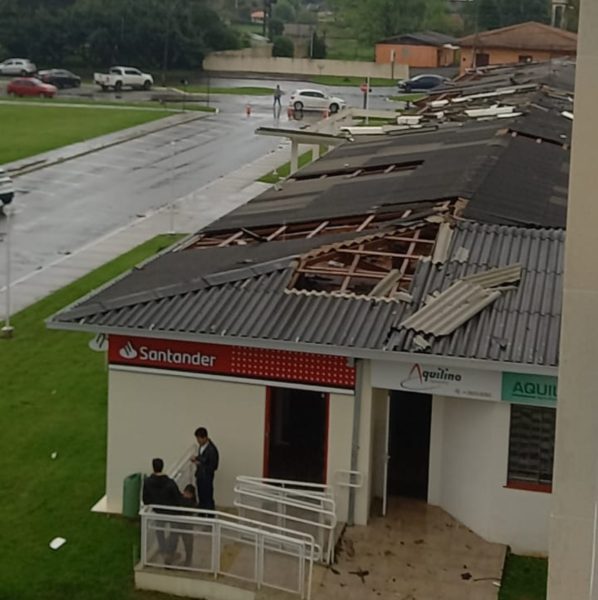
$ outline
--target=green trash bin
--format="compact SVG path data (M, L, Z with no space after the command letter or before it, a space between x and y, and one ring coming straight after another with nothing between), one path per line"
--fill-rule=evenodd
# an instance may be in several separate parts
M137 518L140 507L140 495L142 480L142 473L135 473L125 477L123 484L123 508L122 512L123 516L130 518Z

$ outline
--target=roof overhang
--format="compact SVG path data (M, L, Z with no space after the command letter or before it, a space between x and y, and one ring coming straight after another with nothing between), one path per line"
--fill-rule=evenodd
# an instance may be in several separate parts
M265 127L260 127L254 131L257 135L261 135L275 137L284 137L301 144L318 144L339 145L348 141L353 141L353 138L348 133L342 132L338 134L333 134L298 130L287 128Z
M84 332L85 333L141 337L203 343L220 344L268 349L304 352L328 355L344 356L356 359L369 360L381 360L399 362L417 362L423 365L443 366L457 368L468 368L487 371L506 371L531 374L558 375L558 367L466 358L420 353L412 353L389 350L379 350L341 346L311 344L298 341L276 340L268 340L252 338L241 338L223 335L213 335L166 331L133 330L125 328L69 323L63 323L47 319L46 324L49 329Z

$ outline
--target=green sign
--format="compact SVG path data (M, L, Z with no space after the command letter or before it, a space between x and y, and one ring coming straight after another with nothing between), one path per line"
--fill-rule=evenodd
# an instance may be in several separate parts
M504 372L502 374L502 400L520 404L526 404L550 406L555 406L557 399L557 377L551 376Z

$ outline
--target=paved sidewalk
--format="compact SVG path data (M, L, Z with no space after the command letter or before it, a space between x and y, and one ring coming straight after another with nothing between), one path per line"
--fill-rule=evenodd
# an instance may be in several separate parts
M13 282L11 288L11 313L14 314L53 292L76 280L96 268L115 258L156 235L170 232L193 233L253 198L270 186L255 181L261 176L289 160L289 144L284 143L276 150L246 165L242 168L205 185L187 196L178 199L166 207L145 215L109 234L65 256L59 258L45 267ZM0 320L5 317L5 285L0 287Z

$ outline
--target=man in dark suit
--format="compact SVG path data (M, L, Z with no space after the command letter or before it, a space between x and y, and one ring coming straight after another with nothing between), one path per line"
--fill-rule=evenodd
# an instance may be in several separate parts
M219 460L219 455L218 450L214 443L209 439L207 429L203 427L200 427L195 430L195 435L199 448L197 456L191 459L196 466L196 472L195 474L198 494L199 508L203 508L209 510L215 510L214 493L213 481L215 472L218 468Z

